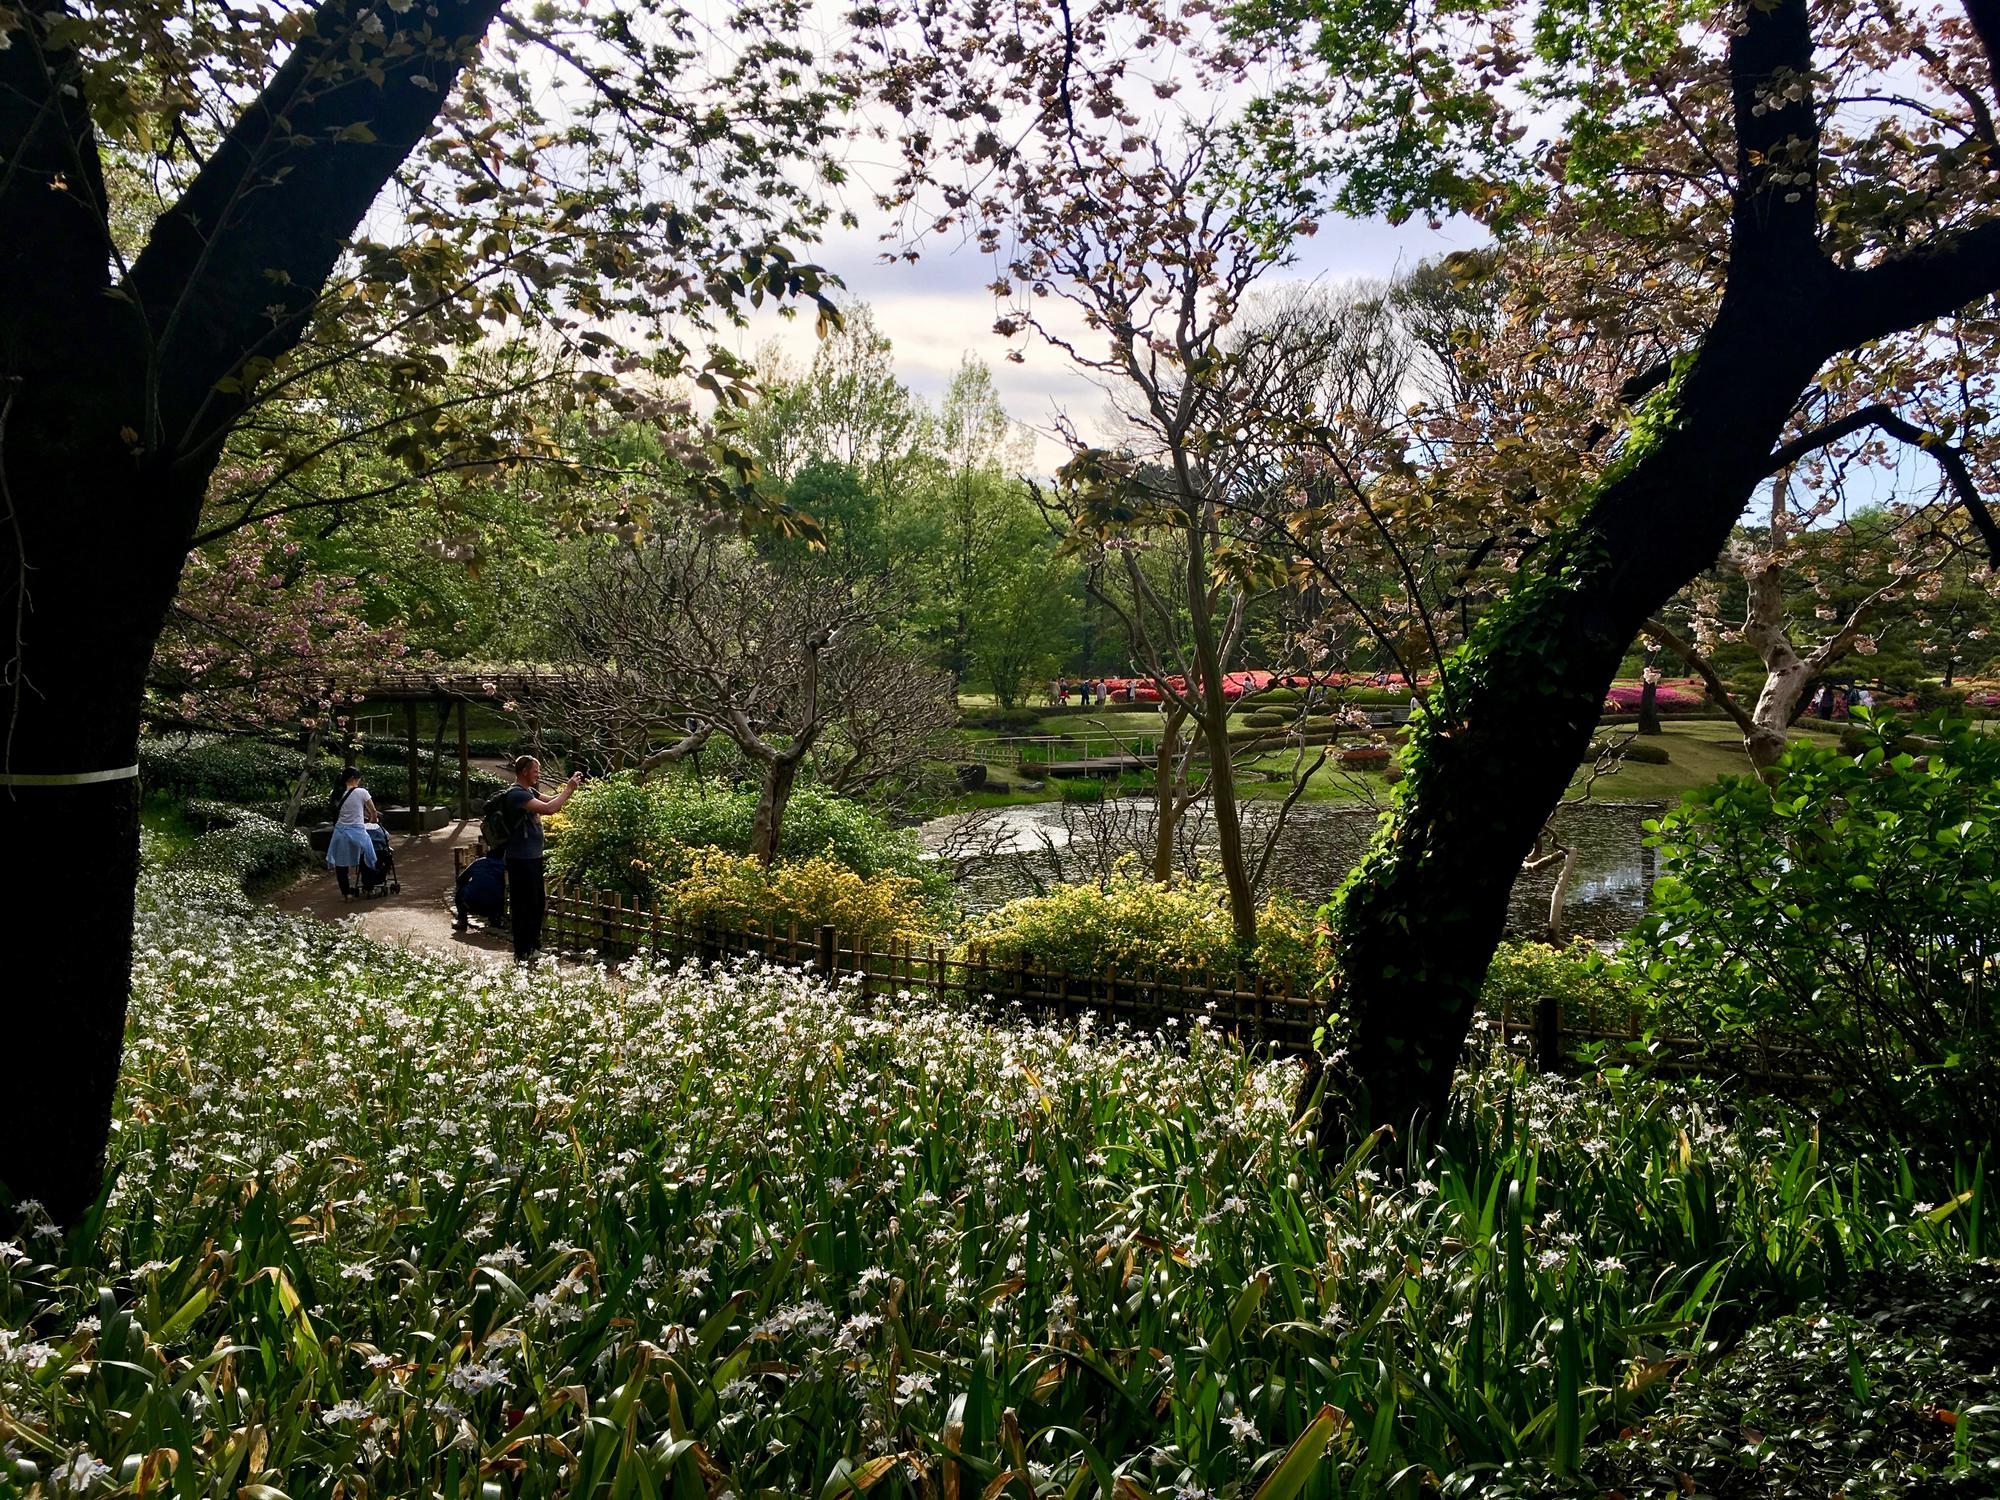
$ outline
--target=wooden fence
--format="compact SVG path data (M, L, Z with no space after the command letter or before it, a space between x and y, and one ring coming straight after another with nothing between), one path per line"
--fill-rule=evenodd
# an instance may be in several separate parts
M1239 974L1188 976L1108 968L1095 976L1052 970L1025 961L1008 964L956 957L948 948L901 943L880 947L839 934L834 928L779 921L728 928L681 923L628 896L556 888L549 893L544 941L553 949L617 962L643 952L674 962L756 957L813 970L836 981L850 979L863 998L889 999L901 992L951 1000L972 1007L1068 1019L1084 1017L1149 1030L1201 1021L1255 1049L1289 1057L1310 1054L1324 1013L1325 996ZM1828 1082L1795 1048L1745 1041L1724 1057L1698 1037L1649 1031L1641 1011L1545 997L1518 1011L1510 1006L1486 1016L1484 1035L1531 1057L1546 1071L1574 1071L1579 1062L1609 1066L1645 1055L1654 1069L1675 1074L1728 1074L1760 1088L1786 1092L1815 1088Z

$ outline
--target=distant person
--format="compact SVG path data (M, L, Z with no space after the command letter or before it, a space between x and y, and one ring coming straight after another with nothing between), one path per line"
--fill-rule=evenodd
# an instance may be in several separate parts
M507 896L511 912L514 956L518 961L527 962L540 950L546 903L544 830L540 819L561 811L583 780L581 771L573 773L554 797L546 799L539 794L540 762L532 756L522 756L513 763L517 783L487 804L488 821L500 820L498 849L490 838L488 853L501 855L505 859Z
M1108 680L1099 680L1097 687L1097 703L1101 708L1109 702L1109 685Z
M361 771L350 764L341 771L340 788L333 795L334 825L327 849L326 864L336 872L339 889L343 899L357 899L362 893L360 874L361 866L373 870L377 862L373 838L369 831L369 824L379 822L379 812L369 791L361 785Z
M1851 717L1854 709L1860 705L1860 689L1855 685L1850 683L1844 692L1844 707L1848 716Z
M1823 720L1832 720L1835 713L1835 694L1831 684L1823 684L1817 697L1816 708L1816 715Z
M1129 678L1124 681L1124 698L1127 703L1132 703L1136 701L1136 679Z
M1866 687L1861 687L1856 696L1857 705L1862 708L1871 709L1874 705L1872 690Z
M1059 678L1056 685L1057 689L1057 702L1059 706L1067 707L1069 700L1069 686L1066 679Z

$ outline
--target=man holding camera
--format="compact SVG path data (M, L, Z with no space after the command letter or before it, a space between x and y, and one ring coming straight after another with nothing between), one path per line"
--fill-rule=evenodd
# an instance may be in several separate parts
M522 756L512 764L518 782L500 795L510 832L502 849L488 853L504 853L515 959L522 962L530 961L540 949L546 905L543 816L560 812L584 779L580 771L573 773L553 797L540 796L540 762L532 756Z

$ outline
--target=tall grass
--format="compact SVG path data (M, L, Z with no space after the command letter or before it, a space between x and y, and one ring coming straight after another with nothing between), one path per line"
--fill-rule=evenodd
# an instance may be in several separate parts
M781 970L490 973L376 948L337 929L289 921L184 883L153 882L143 912L114 1186L98 1217L65 1241L44 1226L0 1254L0 1492L272 1496L1149 1495L1416 1495L1509 1473L1561 1477L1747 1326L1901 1266L1951 1269L1994 1240L1982 1186L1919 1212L1920 1186L1878 1160L1825 1160L1809 1126L1782 1116L1726 1116L1687 1095L1635 1080L1572 1087L1491 1066L1468 1079L1446 1148L1421 1174L1401 1175L1385 1138L1322 1168L1290 1109L1297 1075L1213 1037L1094 1036L828 989Z

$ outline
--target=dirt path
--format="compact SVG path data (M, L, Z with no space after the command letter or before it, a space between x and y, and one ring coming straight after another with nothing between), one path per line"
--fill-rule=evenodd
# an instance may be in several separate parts
M475 918L466 933L453 932L454 847L472 845L478 839L479 821L474 818L453 823L434 833L398 836L393 845L400 893L344 901L333 873L322 865L273 898L278 909L331 922L351 922L362 934L382 942L459 957L499 961L511 960L511 941L504 926L490 930Z

